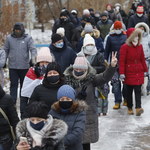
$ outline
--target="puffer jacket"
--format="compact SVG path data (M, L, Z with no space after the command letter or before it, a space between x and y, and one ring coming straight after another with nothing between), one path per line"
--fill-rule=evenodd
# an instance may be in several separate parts
M85 101L87 104L89 106L87 111L86 112L86 121L85 130L83 138L83 143L93 143L97 142L99 137L98 122L97 105L98 105L96 100L95 97L95 87L102 85L103 85L109 81L110 81L116 69L110 66L102 73L98 74L96 74L96 70L93 67L89 66L88 71L88 72L85 78L81 80L78 80L72 75L73 67L71 66L67 68L64 73L65 77L66 84L67 84L73 87L76 91L77 95L81 90L83 86L86 86L87 88L86 90L87 96L85 100Z
M52 105L52 110L51 108L50 114L55 118L61 119L62 120L67 123L68 127L68 132L64 139L64 143L66 148L66 150L83 150L82 143L83 134L85 129L86 114L85 111L87 110L87 106L85 102L80 100L81 101L74 101L74 102L71 108L69 113L66 113L68 114L62 112L60 106L59 107L59 102L57 102Z

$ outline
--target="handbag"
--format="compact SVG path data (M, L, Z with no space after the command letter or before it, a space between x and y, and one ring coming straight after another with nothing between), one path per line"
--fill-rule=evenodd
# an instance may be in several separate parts
M12 139L15 140L16 138L13 128L11 125L9 120L6 114L2 109L3 108L0 108L0 112L7 121L10 127L11 135L12 135Z

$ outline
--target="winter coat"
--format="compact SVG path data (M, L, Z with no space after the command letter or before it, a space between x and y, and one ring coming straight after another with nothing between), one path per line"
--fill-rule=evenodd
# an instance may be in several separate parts
M34 71L34 69L32 66L28 71L24 79L23 84L21 91L21 96L30 98L33 91L36 86L40 84L43 78L43 76L39 77L38 78Z
M76 53L75 52L71 47L67 46L68 45L64 42L65 45L64 46L62 49L58 48L57 48L52 44L50 44L50 48L49 46L51 52L54 56L55 60L61 67L61 71L64 72L65 69L71 65L69 64L73 64L76 57Z
M61 27L63 27L65 30L65 35L68 41L71 42L72 34L73 34L74 26L72 22L71 22L69 18L67 22L61 22L61 20L59 19L57 19L54 24L52 30L53 35L55 32L56 34L57 29Z
M148 25L149 25L148 18L144 15L141 17L140 17L136 14L132 15L129 19L128 24L128 28L135 27L136 25L137 24L141 22L143 22L147 24Z
M125 78L124 83L128 85L142 85L144 82L144 72L148 72L144 56L143 48L141 44L140 45L141 37L139 39L139 44L136 46L135 46L131 43L136 36L137 36L138 32L141 32L138 30L132 33L126 42L127 43L123 45L120 50L119 67L119 73L125 75Z
M104 40L106 36L109 32L110 31L110 27L111 27L113 23L111 19L110 21L109 18L106 22L102 22L101 19L97 24L97 26L96 26L99 31L100 31L101 35L100 35L103 40Z
M64 114L66 113L61 112L59 104L59 102L57 102L52 105L52 110L51 108L50 114L55 118L57 118L63 120L68 126L68 130L67 134L64 139L65 149L68 150L83 150L82 143L83 134L85 129L85 125L86 117L85 111L87 108L87 106L84 101L74 101L73 106L71 108L70 113Z
M56 85L52 85L51 87L46 87L42 84L41 84L36 87L35 88L30 98L29 103L31 103L35 101L41 101L45 102L48 106L50 110L51 109L51 105L55 102L57 101L57 93L58 89L62 86L62 83L60 83Z
M5 42L4 49L6 53L6 55L8 59L8 67L11 69L28 69L29 67L30 58L29 51L31 54L31 58L35 58L36 56L36 52L37 54L36 47L35 49L32 37L27 34L24 34L22 37L18 38L14 36L13 35L13 34L9 35L8 35L6 40Z
M5 112L15 132L15 128L17 124L19 121L18 115L14 106L12 97L10 95L6 94L1 98L0 99L0 105L1 109ZM3 117L1 113L0 114L0 136L6 135L7 134L11 134L10 128L8 123L6 119Z
M117 50L118 59L119 57L119 53L121 45L123 45L125 42L127 37L126 36L124 33L118 34L114 34L112 33L111 35L111 32L114 32L112 31L111 30L110 34L107 38L105 50L104 54L104 58L108 61L109 60L109 56L111 56L111 54L114 50L116 52Z
M103 52L104 52L103 42L100 36L100 32L96 29L94 29L92 34L91 32L91 36L94 38L95 42L95 45L98 51ZM80 52L83 45L83 41L86 33L85 34L84 29L81 34L81 38L80 38L78 43L77 46L77 51Z
M105 72L100 74L96 74L96 70L92 67L89 66L88 72L85 78L81 80L78 80L72 75L73 67L71 66L67 68L64 73L66 81L66 85L67 84L73 87L76 91L77 95L81 90L84 85L87 87L86 92L87 96L85 100L85 101L88 105L89 106L87 111L86 112L86 122L84 135L83 139L83 143L93 143L97 142L99 137L98 124L97 104L97 102L95 98L95 87L106 83L111 80L112 77L116 69L110 66Z
M140 28L138 27L142 26L146 29L146 33L145 31L142 36L142 40L141 43L143 47L144 53L146 59L149 58L150 58L150 30L148 25L142 22L140 23L139 23L134 27L136 28Z
M42 138L42 146L38 147L39 148L32 147L33 139L27 128L27 125L28 119L23 119L25 120L21 120L17 125L16 129L16 133L18 141L19 141L20 136L21 137L26 137L30 146L31 146L31 150L65 150L64 147L63 142L62 142L65 135L66 135L67 131L67 127L66 123L62 121L57 119L53 119L50 129L49 129L43 132L45 132L45 133Z

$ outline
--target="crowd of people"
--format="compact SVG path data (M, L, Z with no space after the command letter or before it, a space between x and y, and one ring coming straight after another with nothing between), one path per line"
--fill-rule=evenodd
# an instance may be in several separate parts
M114 95L114 104L113 109L116 110L120 109L122 105L127 106L127 114L139 116L144 112L141 100L142 95L150 95L150 49L149 14L144 5L141 1L134 1L129 14L125 13L121 4L117 3L113 6L108 3L104 12L95 11L91 8L83 10L82 17L79 17L79 12L75 9L70 11L65 8L61 10L59 18L55 20L52 30L52 34L49 47L42 47L38 52L34 45L34 42L31 36L25 33L25 29L23 23L17 23L13 26L13 30L11 34L7 36L4 47L0 49L0 150L90 150L90 144L98 141L99 137L99 130L98 117L102 115L107 115L108 109L109 93L111 88ZM4 79L3 68L8 59L8 64L10 84L10 94L6 94L3 88L5 86ZM20 116L17 112L16 107L18 89L18 84L20 84L19 98L20 102ZM135 106L133 106L133 91L135 94Z

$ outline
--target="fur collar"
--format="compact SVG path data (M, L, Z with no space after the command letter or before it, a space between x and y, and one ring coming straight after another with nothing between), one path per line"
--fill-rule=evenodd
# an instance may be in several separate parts
M46 134L43 136L42 141L42 145L47 145L45 144L53 145L53 146L60 142L64 137L67 133L67 129L68 129L67 125L64 121L56 119L53 119L52 128L51 126L50 130L47 130ZM33 141L32 137L31 137L29 132L28 132L26 124L28 120L29 119L23 119L25 120L21 120L17 125L16 129L16 133L18 140L21 136L26 137L27 137L29 144L32 145L32 141Z
M76 102L75 100L71 108L70 112L75 113L79 113L83 111L86 111L88 108L88 106L85 101L80 100L76 100ZM59 101L57 102L55 102L51 107L51 109L56 110L54 111L60 112L60 108L61 109L59 105Z
M89 34L94 38L99 38L100 36L100 31L96 29L93 29L93 32ZM81 37L83 37L84 38L86 33L85 33L84 29L81 33Z
M139 37L138 46L141 44L142 34L141 29L137 28L137 29L134 30L136 31L133 31L126 41L126 43L128 46L132 46L132 42L137 35Z
M142 22L141 22L137 24L136 24L135 28L138 28L142 26L146 29L146 33L149 34L150 30L148 25L146 23Z

